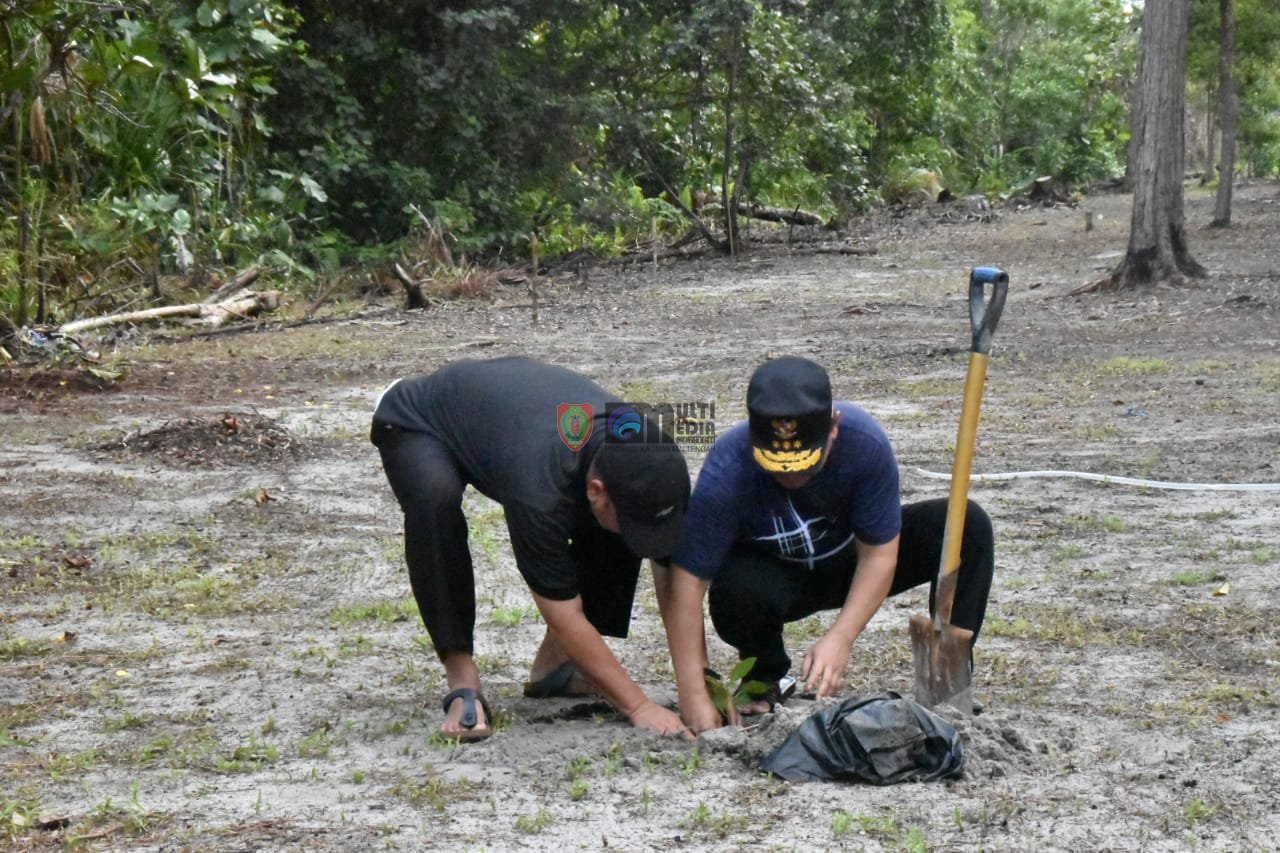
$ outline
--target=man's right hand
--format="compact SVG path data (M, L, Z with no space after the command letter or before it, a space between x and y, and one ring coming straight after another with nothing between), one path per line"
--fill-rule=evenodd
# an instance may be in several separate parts
M662 735L677 735L691 740L693 735L678 715L668 709L657 704L650 700L646 700L640 707L628 715L631 722L638 728L656 732Z
M722 716L711 699L709 694L703 691L701 695L693 699L681 702L682 717L694 734L722 727L724 723Z

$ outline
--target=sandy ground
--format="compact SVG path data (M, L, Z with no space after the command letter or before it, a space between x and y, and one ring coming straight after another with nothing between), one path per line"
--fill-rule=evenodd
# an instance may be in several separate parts
M405 314L390 295L328 322L119 349L130 373L111 385L60 371L0 372L0 842L16 849L159 850L1274 850L1280 837L1280 649L1275 582L1280 565L1280 196L1274 183L1239 188L1233 230L1208 231L1212 198L1196 190L1188 196L1191 250L1213 273L1192 287L1079 297L1069 291L1111 269L1126 245L1129 199L1119 194L1085 198L1078 207L1006 209L978 218L936 210L863 222L846 240L860 255L763 245L736 261L708 258L557 274L541 284L537 325L522 291ZM469 496L480 593L477 651L500 729L488 742L454 747L435 737L443 678L414 609L402 565L398 512L366 434L372 398L389 379L464 357L525 353L584 370L628 399L714 402L722 429L741 418L748 373L769 354L807 354L830 367L838 395L868 407L895 440L907 499L944 495L956 431L967 344L966 275L977 264L1006 268L1013 282L989 372L975 473L1065 471L1197 486L1122 485L1060 475L974 482L972 494L996 520L998 571L974 675L981 716L949 715L965 741L966 771L958 781L885 787L780 783L757 772L758 760L816 707L798 700L748 729L722 729L690 743L639 734L601 702L524 700L519 693L543 627L513 566L498 506ZM924 591L891 600L854 647L847 695L912 689L908 615L925 609ZM651 584L646 576L628 639L612 644L626 666L657 701L674 702L674 688ZM788 632L797 659L826 623L813 618ZM732 650L712 638L712 664L731 668Z

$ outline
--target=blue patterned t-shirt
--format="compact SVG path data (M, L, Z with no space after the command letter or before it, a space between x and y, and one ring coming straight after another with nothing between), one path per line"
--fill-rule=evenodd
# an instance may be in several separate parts
M838 432L822 470L801 489L783 489L752 460L748 423L739 423L717 439L703 465L686 515L684 538L675 562L697 576L710 581L718 573L732 547L743 546L756 548L804 570L832 557L853 558L847 551L858 540L870 545L884 544L899 534L901 525L901 504L897 463L888 436L867 412L851 403L841 402L834 405L840 416Z

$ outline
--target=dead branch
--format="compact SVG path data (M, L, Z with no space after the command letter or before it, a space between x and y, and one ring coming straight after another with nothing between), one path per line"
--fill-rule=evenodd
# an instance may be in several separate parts
M826 224L822 218L816 214L796 208L792 209L779 208L756 204L752 204L746 207L747 214L752 218L800 226L819 227L825 227Z
M216 328L233 319L252 317L260 313L277 310L281 303L283 294L279 291L256 292L243 290L216 304L198 303L160 307L86 319L63 324L59 330L64 336L113 325L145 322L173 317L190 317L209 327Z
M217 303L229 294L236 293L248 287L256 281L260 274L260 269L256 264L239 272L234 276L219 286L202 301L207 304Z
M404 288L406 296L406 309L424 309L429 307L429 302L423 292L421 283L408 274L399 263L395 262L393 266L394 274Z
M447 235L440 224L431 220L415 205L410 204L409 208L418 216L426 229L427 235L427 250L430 255L434 249L438 259L446 266L451 268L456 266L447 242Z

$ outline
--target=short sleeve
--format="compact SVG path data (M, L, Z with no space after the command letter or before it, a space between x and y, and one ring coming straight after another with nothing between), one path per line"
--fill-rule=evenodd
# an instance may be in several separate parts
M699 474L685 518L683 538L674 562L699 578L710 580L717 574L738 537L742 503L746 498L747 486L740 461L734 458L734 443L723 438L713 446Z

